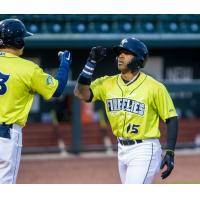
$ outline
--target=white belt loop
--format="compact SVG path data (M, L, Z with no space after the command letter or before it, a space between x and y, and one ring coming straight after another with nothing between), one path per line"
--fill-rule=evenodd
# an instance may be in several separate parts
M15 130L20 131L22 130L22 126L21 126L17 124L13 124L13 129L17 129Z
M17 124L13 124L12 130L13 132L13 138L16 138L14 139L15 141L18 145L18 146L22 147L22 129L23 127Z

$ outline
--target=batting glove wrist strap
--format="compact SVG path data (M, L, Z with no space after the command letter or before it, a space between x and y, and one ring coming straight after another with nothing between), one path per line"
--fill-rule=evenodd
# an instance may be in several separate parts
M86 78L91 80L94 70L96 66L97 65L88 61L82 71L80 75L81 76L85 77Z
M169 155L174 157L174 151L173 150L167 149L166 151L166 155Z
M78 83L82 84L83 85L90 85L91 83L91 79L85 77L81 75L79 75L78 79Z

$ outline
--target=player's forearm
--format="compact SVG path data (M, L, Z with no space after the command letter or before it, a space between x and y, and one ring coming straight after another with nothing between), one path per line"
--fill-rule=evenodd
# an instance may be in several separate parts
M96 65L89 62L87 62L85 66L79 76L77 80L77 81L74 91L74 95L78 97L82 100L87 101L90 99L90 86L93 73L94 69Z
M78 97L82 100L87 101L90 99L90 86L93 73L94 70L96 66L96 63L93 63L89 61L87 61L84 67L77 80L77 82L74 91L74 95Z
M176 142L178 133L178 119L177 117L174 117L167 119L167 150L169 150L174 151L175 149Z
M55 78L58 80L58 86L53 96L55 97L59 97L63 92L66 86L68 79L68 73L69 69L62 67L61 69L60 67L57 73Z
M81 84L77 81L74 91L74 95L81 99L81 100L88 101L88 100L90 97L90 85L85 85Z
M87 101L90 99L90 86L93 73L94 69L96 65L93 63L87 62L85 66L79 76L74 90L74 95L78 97L82 100Z
M68 76L69 68L72 62L71 55L72 54L68 51L64 51L66 52L59 52L59 55L60 65L55 78L58 80L58 86L54 94L52 95L55 97L59 97L63 92L66 86L68 80Z
M94 71L96 67L96 63L102 60L106 55L106 49L100 46L96 47L93 47L90 52L89 56L85 65L83 69L78 78L74 91L74 95L85 101L89 102L92 100L93 96L93 94L90 88L91 81L93 74Z

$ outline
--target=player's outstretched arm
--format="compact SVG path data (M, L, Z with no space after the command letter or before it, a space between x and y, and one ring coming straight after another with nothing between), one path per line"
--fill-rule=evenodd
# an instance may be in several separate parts
M84 68L83 69L78 78L74 91L74 95L85 101L90 101L92 98L92 93L90 89L90 86L93 73L96 67L96 64L102 60L103 60L106 55L106 49L100 46L96 46L98 47L92 47L88 58Z
M58 86L53 96L56 97L58 97L63 93L64 89L66 86L68 79L68 74L70 66L72 62L72 57L70 52L66 50L63 52L58 52L59 62L60 60L60 65L55 78L58 80Z
M163 180L164 179L167 178L171 173L174 167L174 152L177 138L178 130L178 119L177 117L174 117L167 119L166 124L167 122L167 148L166 153L162 161L160 168L162 169L166 166L168 168L164 171L163 171L161 176Z

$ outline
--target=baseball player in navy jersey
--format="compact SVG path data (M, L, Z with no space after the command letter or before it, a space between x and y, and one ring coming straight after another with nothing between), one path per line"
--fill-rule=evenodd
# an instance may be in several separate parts
M27 119L34 97L34 93L38 93L47 100L53 97L59 97L62 93L66 85L68 78L68 72L72 61L70 52L66 51L59 54L60 65L55 78L44 72L37 64L19 57L23 54L24 44L24 38L34 35L27 31L24 25L20 20L14 19L7 19L0 22L0 183L15 183L19 167L21 154L22 140L22 127L25 126Z
M87 102L99 100L104 102L105 108L113 133L117 137L118 143L118 165L120 177L122 183L152 183L154 176L159 170L164 168L161 175L163 179L169 176L174 167L174 153L178 129L178 125L177 114L170 96L164 85L145 73L139 70L144 67L148 56L148 51L146 45L138 39L132 38L127 38L122 40L120 44L112 48L116 56L117 64L120 74L112 76L106 76L98 78L94 81L91 81L97 63L103 59L106 55L106 49L100 46L92 48L90 52L89 57L85 66L80 74L75 87L74 94L81 99ZM167 147L165 156L161 159L162 150L159 140L160 136L159 125L159 117L167 124Z

